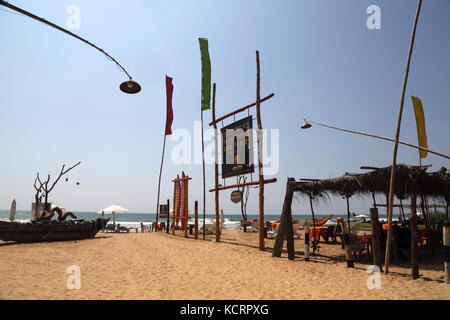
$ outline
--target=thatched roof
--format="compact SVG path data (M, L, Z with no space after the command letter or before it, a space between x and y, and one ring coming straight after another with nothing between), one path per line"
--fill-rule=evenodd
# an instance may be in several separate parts
M341 177L321 180L307 181L289 181L292 191L319 198L325 198L330 195L337 196L350 196L354 195L359 197L366 196L370 196L374 193L388 194L391 170L391 166L377 169L370 172L357 174L347 174ZM425 172L429 166L416 166L396 165L394 192L397 197L406 197L411 194L415 194L427 196L434 198L446 198L449 202L450 186L450 179L443 176L438 172L430 173Z

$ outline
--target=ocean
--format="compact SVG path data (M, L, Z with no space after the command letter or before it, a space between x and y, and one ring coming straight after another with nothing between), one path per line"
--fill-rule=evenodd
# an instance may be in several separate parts
M127 227L139 227L141 222L146 225L156 220L156 213L121 213L114 215L114 220L115 222ZM224 214L226 229L232 229L239 228L240 221L242 218L242 214ZM102 216L94 212L77 212L73 212L77 217L79 219L94 220ZM30 217L30 210L17 210L15 217L17 221L24 222L28 222ZM265 214L265 220L274 222L280 220L281 214ZM0 220L9 221L10 210L0 210ZM293 219L310 219L313 217L309 214L293 214ZM215 220L215 214L205 214L206 219L205 223L209 223ZM337 217L347 218L347 214L334 214L334 216L331 220L333 223ZM258 214L248 214L247 217L250 220L258 219ZM315 219L320 218L330 215L328 214L316 214ZM113 220L111 214L105 214L104 217ZM202 213L199 213L199 223L202 223ZM188 221L193 223L193 213L189 213L192 220ZM385 215L380 214L380 218L385 218ZM162 221L166 221L166 219L162 219Z

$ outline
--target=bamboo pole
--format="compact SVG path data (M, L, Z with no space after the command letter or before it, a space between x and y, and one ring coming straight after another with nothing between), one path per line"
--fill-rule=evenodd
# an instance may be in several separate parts
M256 51L257 76L256 95L256 108L258 131L257 137L258 149L258 160L259 182L259 229L258 227L259 235L259 250L264 251L265 244L264 243L264 181L263 168L262 149L263 143L262 138L262 128L261 117L260 104L261 106L260 97L260 66L259 51Z
M171 200L167 199L167 209L168 207L167 211L168 209L167 216L167 220L166 233L169 233L170 223L170 201Z
M216 83L213 83L212 109L212 118L214 125L214 135L215 141L214 139L215 147L215 211L216 221L215 232L216 234L215 239L216 243L220 241L219 222L220 224L219 218L220 220L219 213L219 193L218 186L219 182L218 161L218 136L216 120L215 115L215 101L216 87Z
M175 231L176 213L176 186L177 182L174 182L174 186L173 201L173 211L172 228L172 235L175 235ZM170 212L169 210L169 214L170 216Z
M315 215L313 207L312 198L312 193L310 193L309 196L310 205L312 214L312 218L313 224L312 222L313 227L313 231L312 240L311 240L313 243L313 250L312 254L315 255L315 251L316 245L317 243L315 238L316 236Z
M347 218L348 218L347 222L348 226L348 231L350 234L351 229L350 224L350 215L349 200L349 196L346 196L347 213Z
M186 180L182 182L184 182L185 193L184 202L185 200L184 211L184 235L187 239L188 235L188 186L189 180Z
M416 194L411 194L411 216L410 220L411 240L411 262L412 274L412 278L415 279L419 278L419 271L418 250L418 240L417 233L418 235L417 222L418 218L417 217L416 202L416 198L417 198Z
M343 235L344 245L346 256L347 267L352 268L354 267L354 261L351 250L350 245L350 240L348 230L343 218L339 217L337 220L338 224L340 224L342 229Z
M392 227L392 220L394 193L395 172L398 147L401 123L403 110L404 100L408 77L411 59L414 43L416 30L421 7L422 0L418 1L417 9L412 32L406 66L401 95L399 110L396 128L396 132L393 152L389 191L388 224L387 241L386 245L385 262L385 274L388 274L389 270L390 247L391 243Z
M198 239L198 201L196 201L194 202L195 208L194 207L195 211L194 222L195 223L194 228L194 239Z
M446 283L450 285L450 220L448 220L444 223L443 230L443 236L444 256L444 263L446 278Z
M305 261L309 261L309 257L310 239L310 230L309 232L310 227L310 223L308 220L305 225Z

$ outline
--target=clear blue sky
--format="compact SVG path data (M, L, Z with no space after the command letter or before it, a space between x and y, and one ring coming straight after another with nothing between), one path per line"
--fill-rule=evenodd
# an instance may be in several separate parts
M212 68L212 80L217 83L217 114L221 115L254 101L256 92L256 74L255 51L260 50L262 78L261 87L262 97L274 91L275 97L262 106L263 127L280 129L280 170L275 176L279 182L266 186L266 214L280 214L287 178L326 178L359 171L360 165L387 166L391 164L393 144L315 126L307 131L299 130L303 117L341 127L394 137L399 101L411 31L417 2L412 0L384 1L343 0L339 1L259 1L253 0L199 1L122 1L62 0L30 1L18 0L9 2L65 27L68 16L67 7L74 4L81 8L81 28L77 33L103 48L119 61L142 86L142 92L133 96L122 93L117 86L127 78L99 52L77 40L29 18L0 11L0 150L0 208L8 209L14 197L20 209L29 210L34 196L33 182L36 173L56 175L62 165L82 161L81 168L70 175L69 182L60 182L50 199L72 210L93 211L115 203L135 212L154 212L165 119L165 74L174 78L174 129L183 128L193 131L194 121L200 120L200 88L201 70L198 37L208 37ZM407 90L400 140L417 143L416 128L410 94L422 98L426 120L429 148L450 154L449 126L450 112L450 1L446 0L423 1ZM201 165L176 166L170 162L170 150L176 144L168 138L160 199L172 198L172 178L183 170L193 178L190 187L190 210L194 200L199 200L201 213L202 185ZM367 7L373 3L381 7L381 30L370 30L366 27ZM418 164L418 151L400 145L397 163ZM221 203L225 213L240 213L239 205L231 204L229 191L221 193ZM437 171L441 166L450 167L448 160L430 154L424 161ZM318 213L345 213L345 201L337 198L332 208L320 207ZM370 202L351 199L351 211L367 213ZM257 213L257 191L251 190L248 213ZM295 202L293 208L294 213L309 213L309 203ZM214 184L214 166L207 166L207 189ZM207 193L207 212L213 212L214 196ZM212 114L207 110L204 115L208 123Z

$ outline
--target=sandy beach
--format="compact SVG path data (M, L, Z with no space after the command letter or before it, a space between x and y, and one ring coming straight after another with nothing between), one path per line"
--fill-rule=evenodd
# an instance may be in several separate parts
M421 279L413 281L410 276L410 268L394 265L389 276L381 275L381 289L368 289L366 283L369 276L366 271L369 263L367 256L363 257L353 270L346 267L344 253L340 245L322 244L319 253L311 258L311 262L305 262L303 256L303 240L296 240L296 261L289 261L285 252L281 259L272 258L271 250L274 240L266 239L266 251L258 251L257 246L257 233L245 233L239 230L224 230L222 243L215 243L213 236L208 236L206 241L183 238L181 233L174 236L161 232L156 233L98 234L95 239L65 242L22 244L0 242L0 299L222 299L427 299L450 299L450 286L444 283L443 263L422 263L420 271ZM81 289L69 290L66 285L69 274L65 272L70 265L79 265L81 274Z

